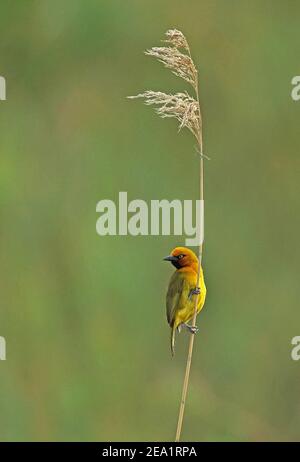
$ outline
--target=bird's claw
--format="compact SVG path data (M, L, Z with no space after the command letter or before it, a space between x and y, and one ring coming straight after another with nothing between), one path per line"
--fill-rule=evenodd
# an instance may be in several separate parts
M190 332L190 333L195 334L199 331L199 328L196 326L190 326L190 325L186 323L185 325L186 327Z
M200 329L196 326L190 326L190 331L192 334L196 334L199 330Z
M201 291L199 287L195 287L197 288L191 290L189 294L189 299L191 299L193 295L199 295Z

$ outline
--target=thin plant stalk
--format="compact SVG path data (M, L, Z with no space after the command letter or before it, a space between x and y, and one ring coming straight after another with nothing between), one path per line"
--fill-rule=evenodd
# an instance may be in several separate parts
M177 426L175 439L175 443L180 441L184 415L190 375L195 335L191 333L189 343L187 360L180 404ZM202 126L202 120L200 108L198 81L198 77L195 91L197 100L199 107L199 132L197 138L200 153L199 160L199 197L200 201L204 201L204 162L203 149ZM197 287L199 287L200 279L200 272L202 260L202 254L203 246L202 241L203 237L200 232L200 239L199 245L198 258ZM194 313L192 321L192 326L195 327L196 325L198 299L199 295L197 294L195 298L195 302ZM204 215L202 215L203 219Z
M159 47L154 47L146 51L145 54L156 58L176 75L189 83L192 87L196 98L191 97L187 92L183 93L169 94L158 91L149 90L135 96L131 96L128 98L143 98L146 105L156 105L156 111L159 116L163 118L176 118L179 122L179 130L185 127L196 137L199 154L199 198L202 204L204 200L204 156L203 151L202 128L202 120L200 106L198 80L198 72L192 59L189 46L185 37L181 31L174 29L166 32L166 42L169 46ZM175 440L180 441L187 396L195 335L191 333L189 344L187 360L180 404ZM199 287L203 245L203 234L199 232L200 238L198 256L197 288ZM198 300L198 293L195 298L195 304L192 322L192 326L195 327L196 323Z

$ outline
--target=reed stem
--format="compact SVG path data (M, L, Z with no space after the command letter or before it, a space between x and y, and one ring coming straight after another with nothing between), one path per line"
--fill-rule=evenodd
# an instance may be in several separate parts
M195 334L191 334L189 343L187 360L180 404L177 426L175 440L175 442L179 442L181 437L182 428L184 415L187 396L190 374L194 344ZM200 153L199 178L199 199L204 202L204 168L203 151L202 128L202 120L200 107L198 83L198 77L195 91L197 100L199 107L199 129L197 135L197 139ZM198 257L199 263L198 262L197 283L197 287L199 287L202 258L202 249L203 245L201 233L200 232L200 237ZM192 325L194 328L196 324L198 300L199 294L195 298L195 302L194 313L192 321ZM200 216L204 219L204 213Z
M185 127L195 136L199 150L200 165L199 172L199 196L201 203L201 207L203 207L204 195L204 161L202 135L202 120L200 106L199 96L198 73L192 58L189 45L184 34L180 31L175 29L171 29L166 32L166 39L164 42L169 46L153 47L145 52L146 56L151 56L159 60L167 68L190 85L195 93L196 99L192 97L186 92L170 94L159 91L148 90L135 96L130 96L131 99L138 98L143 98L146 105L152 105L156 106L156 113L163 118L167 118L174 117L179 123L179 130ZM189 346L181 399L175 441L177 442L180 440L188 388L194 343L194 334L191 334ZM199 287L201 270L203 237L202 232L204 228L203 223L201 223L198 259L199 260L197 276L197 287ZM195 304L192 322L192 326L195 327L197 314L198 299L199 295L195 296ZM200 218L204 219L204 214L202 213Z

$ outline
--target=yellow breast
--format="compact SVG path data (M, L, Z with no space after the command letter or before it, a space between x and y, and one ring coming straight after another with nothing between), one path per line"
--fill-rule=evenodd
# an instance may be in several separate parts
M197 276L195 273L191 273L188 277L189 283L187 287L183 290L178 305L178 309L175 315L175 323L174 321L175 328L181 324L189 321L193 318L195 306L195 300L196 294L189 297L190 293L190 290L196 287L197 280ZM198 296L197 313L199 313L203 307L205 302L206 294L206 288L204 280L203 271L201 267L199 287L200 287L200 293Z

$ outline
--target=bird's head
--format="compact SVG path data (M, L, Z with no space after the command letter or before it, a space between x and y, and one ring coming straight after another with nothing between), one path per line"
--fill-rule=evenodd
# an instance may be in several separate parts
M169 261L178 269L189 266L193 267L197 267L198 265L198 259L194 252L189 249L185 247L177 247L172 250L172 251L170 255L164 258L165 261Z

